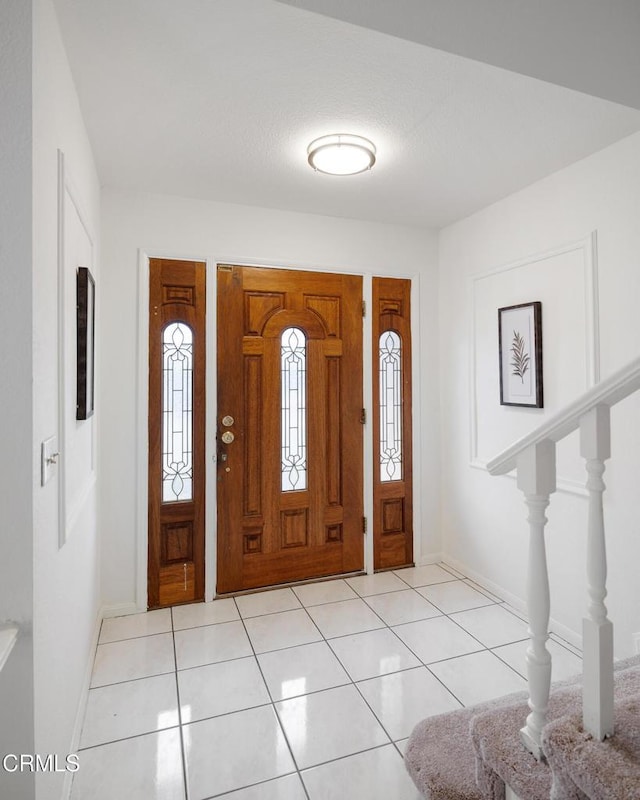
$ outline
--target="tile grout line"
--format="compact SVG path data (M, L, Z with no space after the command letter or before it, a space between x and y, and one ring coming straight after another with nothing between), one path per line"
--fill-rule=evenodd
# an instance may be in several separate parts
M334 656L338 661L347 675L350 681L374 717L389 740L389 743L394 744L393 739L380 719L364 696L357 683L352 677L344 663L331 645L331 640L324 637L325 642ZM382 620L384 626L388 629L384 620ZM375 630L381 630L385 628L376 628ZM370 631L363 631L360 633L366 633ZM368 608L370 608L366 602L364 601ZM342 637L332 637L335 638L344 638ZM375 614L375 612L372 608L373 613ZM381 619L377 614L376 615L380 619ZM350 634L354 635L358 634Z
M176 674L180 672L188 672L215 665L252 659L257 659L257 655L266 655L315 644L326 643L346 674L348 680L335 686L305 692L278 700L270 699L268 703L261 703L243 708L203 717L192 722L199 722L220 717L228 716L237 712L257 709L268 705L295 699L300 697L313 695L353 683L354 685L388 676L423 668L427 668L451 695L461 702L449 688L430 670L430 666L460 659L470 655L474 655L486 651L492 652L504 664L509 667L521 677L525 677L493 650L512 644L528 642L527 638L502 645L498 645L494 648L484 646L480 649L432 661L426 662L412 649L410 645L400 638L392 626L385 623L383 627L365 630L350 634L345 634L312 642L292 645L274 650L266 651L259 654L253 653L249 655L217 661L164 673L132 679L95 687L91 690L108 688L126 683L131 683ZM390 630L404 647L416 658L419 663L412 666L396 669L380 674L356 679L350 675L346 666L331 644L334 641L386 629ZM169 730L179 726L170 725L164 728L156 729L92 745L81 749L86 750L103 745L134 738L163 730ZM444 613L426 619L435 619L448 616ZM267 690L271 698L271 693L267 685ZM416 620L417 623L426 620ZM181 722L178 724L191 724ZM395 741L390 736L391 742Z
M239 791L244 791L244 790L266 785L273 782L297 774L296 770L283 775L249 784L232 790L229 792L226 791L205 797L201 800L217 800L217 798L224 798Z
M357 682L352 678L343 662L340 659L338 655L331 646L329 640L325 640L331 651L340 663L350 679L351 683L354 687L365 704L374 717L389 740L389 742L379 746L385 746L389 743L393 745L394 741L382 721L371 706L359 687ZM383 677L381 676L373 676L376 677ZM367 748L370 749L377 749L375 748ZM418 667L414 667L416 670Z
M346 666L334 649L331 645L331 639L324 638L326 643L345 671L347 675L363 700L389 739L391 744L398 750L400 756L404 761L404 754L400 752L393 738L389 733L382 721L371 706L359 687L357 682L352 678ZM384 627L373 629L376 630L386 629L391 631L402 645L406 647L419 662L418 666L402 670L398 670L392 673L386 673L362 680L361 682L368 680L373 680L384 677L388 674L397 674L400 672L405 672L410 670L408 669L418 669L424 666L433 676L433 674L424 663L417 655L400 637L390 625L375 612L375 609L371 608L364 597L359 595L359 596L365 603L381 621ZM454 694L438 677L434 675L434 676L453 697L457 702L461 702ZM417 593L418 596L423 596L418 592L417 592L415 587L408 587ZM345 636L353 635L352 636L359 634L345 634ZM361 633L366 633L370 631L362 631ZM331 637L334 639L344 637Z
M458 703L459 703L463 709L465 706L462 702L456 695L429 667L414 651L408 643L404 642L394 628L388 627L397 638L418 660L422 666L428 670L428 671ZM432 663L441 663L439 662L429 662ZM447 661L451 659L443 659Z
M345 760L354 756L360 755L389 747L394 747L396 743L391 740L389 742L385 742L381 744L368 747L358 751L333 758L327 760L310 766L305 768L303 772L309 771Z
M298 774L302 779L302 772L306 772L345 760L354 756L360 755L390 747L395 747L396 743L392 741L360 750L356 752L343 755L312 765L301 770L296 770L274 778L271 778L234 789L229 792L224 792L209 796L202 800L215 800L222 797L223 798L238 791L268 784L280 779ZM306 792L306 785L302 782L307 799L309 796Z
M493 653L491 647L485 644L476 636L468 631L456 620L449 617L454 624L458 625L462 630L481 644L484 650L492 654L508 667L513 672L519 677L523 677L511 665L501 659L497 654ZM504 646L522 641L528 641L528 637L523 639L519 639L512 641L503 643L495 646L496 647ZM459 614L464 612L455 612Z
M120 737L115 739L88 746L84 748L79 748L78 752L86 752L122 742L129 741L173 730L178 730L181 725L177 724L175 725L171 725L163 728L151 730Z
M418 656L406 641L405 643L393 627L389 625L383 620L385 625L396 637L400 642L403 645L409 650L420 663L420 665L427 669L428 671L443 687L463 708L467 707L453 691L450 687L449 687L430 669L428 664L424 662L424 660ZM460 627L465 633L466 633L477 641L481 645L482 649L466 653L432 662L429 662L429 664L434 664L441 663L452 660L456 658L461 658L468 655L473 655L482 652L491 652L490 648L483 643L476 637L464 628L458 623L454 620L450 620ZM422 587L410 586L417 594L428 602L436 608L436 609L442 613L426 619L431 619L438 618L438 616L443 616L449 619L451 619L450 614L444 611L434 603L427 598L418 591L418 588L424 588ZM376 677L379 678L383 677L388 674L397 674L400 672L407 671L409 670L398 670L391 673L384 673L384 675L379 676L375 676L372 678L362 680L374 680ZM492 605L499 605L497 603L486 595L483 595L492 602L484 606L480 606L475 608L484 608L489 607ZM433 584L425 584L425 586L435 586L444 584L448 584L455 581L441 581ZM373 709L369 705L366 699L361 693L356 683L356 687L363 698L374 715L378 718ZM349 674L345 666L335 651L331 648L334 653L342 665L345 670ZM520 677L522 677L515 669L505 662L504 663L509 667ZM465 579L461 577L456 577L456 581L464 581ZM388 730L387 732L380 720L378 720L383 728L389 737ZM358 595L364 600L366 604L366 597ZM396 744L392 738L390 737L392 744ZM464 609L467 610L477 610L474 608L470 609ZM450 612L453 613L462 613L462 611L457 612ZM331 646L329 641L327 639L327 644ZM420 667L414 667L415 670ZM401 752L401 755L404 759L404 756ZM412 624L410 623L403 623L406 624ZM355 633L350 635L356 635ZM375 595L369 595L372 596L377 596ZM335 638L340 638L338 637L332 637ZM374 613L376 613L373 608ZM503 659L498 659L501 661ZM395 572L392 574L396 574ZM358 591L354 589L354 591ZM495 657L499 658L498 656Z
M271 691L261 666L255 647L245 623L245 621L240 612L235 596L233 599L239 614L246 635L262 680L270 700L270 705L287 746L300 783L307 799L310 800L308 792L290 742L277 710ZM246 786L237 788L248 788ZM279 778L285 776L275 776Z
M97 685L90 687L90 691L97 689L102 689L127 683L132 683L173 674L177 670L170 670L163 672L155 673L151 675L145 675L133 678L128 678L124 680L115 681L111 683Z
M183 722L180 694L179 672L197 669L215 664L222 664L237 660L254 658L270 702L239 710L246 711L269 706L275 715L292 759L294 771L232 789L215 795L208 795L209 798L220 797L232 792L273 782L293 774L297 774L307 800L309 800L309 793L303 778L303 772L392 745L401 757L405 757L398 743L408 738L404 736L395 741L362 692L359 684L418 669L424 667L461 706L466 707L449 687L445 684L399 635L395 628L440 617L448 618L459 628L478 643L481 649L428 663L433 665L484 652L490 652L503 664L522 679L521 673L498 655L494 650L518 642L527 642L526 638L499 644L493 648L484 644L478 637L468 631L452 615L491 607L493 605L504 605L505 601L497 600L482 591L482 587L470 586L466 577L452 574L452 579L425 584L420 587L411 585L394 572L391 573L406 586L372 594L361 594L346 580L342 579L356 597L331 600L306 606L298 596L293 588L289 587L300 606L289 609L271 611L244 617L240 611L236 598L232 597L239 619L214 622L178 629L183 631L222 625L226 622L240 621L251 648L251 655L225 659L215 662L209 662L180 670L177 665L176 632L173 611L170 607L171 630L154 633L145 633L101 643L99 637L93 662L98 655L99 647L171 633L172 639L174 668L170 671L128 679L98 686L90 686L91 690L110 687L142 680L147 680L173 674L175 679L178 716L178 725L153 730L104 742L81 749L86 751L129 739L134 739L179 728L185 800L189 800L190 794L187 776L187 762L185 749L184 728L187 723ZM387 737L387 742L323 761L302 769L298 764L286 732L276 707L276 702L281 703L298 698L330 691L352 684L362 700ZM303 693L296 696L275 701L258 656L296 648L321 642L328 646L330 652L345 672L347 682L338 685ZM340 657L334 649L332 641L343 639L385 629L390 630L399 642L418 661L416 665L357 680L353 678ZM320 638L317 642L306 642L280 647L258 654L247 628L247 620L300 610L304 610ZM340 634L330 638L324 634L310 612L310 609L333 605L355 599L361 599L367 608L381 623L380 627L366 630ZM373 598L395 594L408 591L412 591L436 610L439 614L421 619L393 625L386 622L368 601ZM484 596L489 602L485 605L447 613L418 590L428 586L448 585L456 582L463 583ZM554 640L557 645L578 658L581 656L561 641ZM236 710L203 718L198 722L238 713ZM505 610L518 620L528 623L506 606ZM435 565L447 573L446 566ZM104 619L101 624L100 635L103 629Z
M323 642L327 645L332 653L344 670L349 682L336 687L330 687L311 693L307 693L300 696L306 696L309 694L319 694L323 692L331 691L337 688L341 688L345 686L352 685L364 702L366 706L373 715L376 720L389 741L383 744L361 750L354 753L350 753L340 757L315 764L305 769L310 769L318 767L328 763L355 755L385 746L391 745L394 746L395 742L383 724L369 704L357 685L356 681L352 678L345 666L331 646L330 641L324 634L308 611L306 607L303 608L306 611L309 618L316 628L321 637ZM302 777L302 771L298 766L296 759L293 756L293 752L285 732L285 737L289 746L301 779L303 783L306 793L306 786ZM267 689L271 698L271 693L263 674L259 660L256 654L256 659L267 688ZM373 630L379 630L389 626L377 615L373 609L370 609L378 618L382 622L383 628L377 628ZM298 699L296 698L288 698L277 702L285 702L289 700ZM274 706L275 712L280 722L279 716L275 707L275 702L272 701ZM358 595L358 598L350 598L353 599L364 599ZM328 605L332 603L327 603L325 604L318 604L321 605ZM343 636L353 635L355 634L346 634ZM291 647L301 646L303 645L295 645ZM343 601L334 601L338 603ZM370 608L366 602L367 608ZM343 638L341 637L332 637L335 638ZM275 651L266 651L269 652L277 652ZM252 646L253 648L253 643L251 641Z
M429 667L411 648L407 643L403 641L396 631L389 625L380 616L366 601L366 597L380 596L380 594L392 594L393 592L380 593L377 595L360 595L356 589L348 583L349 587L356 593L357 597L352 599L361 599L366 605L382 623L382 627L353 633L344 634L329 638L325 636L313 619L306 606L304 608L308 615L316 626L321 636L345 671L351 684L353 684L367 706L371 711L389 739L391 744L396 744L360 690L357 683L351 676L344 663L331 645L331 641L335 639L358 635L362 633L366 633L375 630L389 629L394 634L401 644L407 648L418 661L420 664L412 669L416 669L421 666L425 667L428 671L443 687L456 701L460 703L463 708L466 706L455 694ZM447 658L428 663L433 664L441 663L462 657L468 655L473 655L482 652L491 652L491 649L482 642L475 636L465 629L455 620L451 619L451 616L432 603L419 592L417 587L407 584L408 588L416 592L416 594L424 599L436 608L441 613L427 619L442 617L446 617L456 624L461 630L479 643L480 649ZM429 586L453 583L457 581L463 582L465 579L456 576L450 581L440 581L434 584L425 584L425 586ZM372 680L383 677L388 674L397 674L400 672L408 671L412 667L404 670L397 670L391 673L386 673L362 680ZM486 605L477 607L478 608L484 608L499 604L487 595L483 595L491 602ZM323 605L330 605L339 602L344 602L343 599L338 601L328 601L325 603L320 603L309 607L314 608ZM503 663L507 666L517 675L521 677L519 673L509 665L499 659ZM296 647L301 645L292 645L287 648L279 648L280 649L288 649ZM316 694L322 691L328 691L331 689L324 689L312 694ZM461 611L450 613L463 613ZM268 652L277 652L277 650L273 650ZM301 599L295 594L299 601ZM463 609L466 610L476 610L474 609ZM400 592L405 590L396 590ZM290 700L295 698L286 698ZM339 688L337 687L329 687L332 688ZM342 684L343 686L349 684Z
M421 594L417 589L422 587L411 587L417 594L439 610L442 614L427 618L428 619L434 619L443 616L449 619L468 635L475 639L481 646L480 650L473 651L455 656L427 663L425 663L423 659L419 657L417 653L412 649L408 643L404 642L393 626L387 626L396 636L401 643L408 649L429 672L457 702L459 702L463 709L467 707L455 693L440 679L438 675L430 669L429 664L436 664L470 655L474 655L481 652L492 652L490 648L483 643L476 637L464 628L455 620L451 620L451 615L443 611L437 606ZM514 673L520 677L523 677L513 667L505 662L498 656L494 654L503 663L511 669ZM424 584L427 586L440 585L444 583L450 583L453 581L445 581L434 584ZM493 600L492 603L486 606L481 606L477 608L483 608L490 607L490 605L500 605ZM465 578L457 578L457 580L463 581ZM401 623L397 627L403 624L413 624L411 623ZM453 613L463 613L460 611L458 612L450 612ZM395 673L385 673L388 674L397 674ZM512 642L508 642L507 644L512 644ZM474 609L465 609L468 610L476 610Z
M173 648L175 671L175 680L177 707L178 714L179 732L182 761L182 766L185 800L190 800L190 792L187 773L187 763L182 716L182 709L180 697L180 691L178 675L177 660L177 654L175 638L175 631L173 625L173 607L171 607L171 620Z

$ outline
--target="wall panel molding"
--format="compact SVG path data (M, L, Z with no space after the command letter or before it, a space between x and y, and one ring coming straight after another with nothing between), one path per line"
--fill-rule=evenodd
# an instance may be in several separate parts
M582 294L585 312L584 349L585 363L585 388L590 388L600 381L600 344L597 257L597 232L593 231L584 238L540 253L525 257L512 263L470 276L468 285L471 314L469 365L469 466L486 471L487 458L479 453L478 438L480 423L478 409L478 353L477 330L478 306L477 296L481 282L565 255L580 253L582 257ZM557 490L586 497L587 493L583 483L558 475ZM546 341L543 329L543 348L546 352L550 346ZM537 416L533 428L541 421ZM506 477L515 478L515 473L511 473ZM496 351L496 363L499 356Z
M95 243L80 195L67 169L64 153L58 149L57 224L57 260L58 288L57 303L58 323L57 327L58 381L58 442L60 454L58 473L58 548L65 544L96 484L96 438L95 415L80 424L89 426L90 449L89 466L78 483L72 486L70 479L71 437L74 432L70 423L68 411L70 403L75 410L75 399L69 391L69 380L75 387L75 360L69 357L67 342L72 333L75 346L76 326L76 303L69 300L69 291L75 292L75 273L71 276L66 262L69 249L69 237L67 209L71 206L76 213L86 240L89 263L75 265L88 267L95 277Z

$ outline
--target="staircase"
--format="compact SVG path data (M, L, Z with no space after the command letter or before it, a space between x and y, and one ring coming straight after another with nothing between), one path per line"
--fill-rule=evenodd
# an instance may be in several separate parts
M640 657L613 665L613 628L605 606L607 565L603 502L605 461L610 457L610 408L640 388L640 357L593 388L488 463L487 468L492 475L501 475L516 470L518 488L523 492L528 511L529 553L527 588L530 642L527 652L528 692L422 721L412 733L405 752L405 764L417 787L428 800L596 800L640 800ZM583 623L583 675L551 687L551 656L546 646L549 625L550 597L544 533L546 521L545 511L556 488L556 444L575 430L580 430L580 450L586 464L589 503L587 529L587 557L588 611Z

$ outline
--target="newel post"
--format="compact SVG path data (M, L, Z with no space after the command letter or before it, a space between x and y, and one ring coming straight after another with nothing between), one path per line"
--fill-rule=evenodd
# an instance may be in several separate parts
M607 567L603 503L605 460L610 457L610 408L601 404L587 412L580 420L581 454L585 459L588 478L586 486L589 493L587 554L587 577L589 601L588 616L583 619L583 726L595 739L602 740L613 733L614 721L613 634L613 626L607 615L607 609L605 604Z
M520 733L524 745L539 761L543 756L541 741L541 733L546 721L551 679L551 656L546 646L550 612L550 596L544 532L547 520L545 511L549 503L549 496L556 490L556 471L555 442L547 440L527 448L517 459L517 486L523 491L528 509L529 535L529 555L527 585L530 642L527 651L527 668L529 688L529 707L531 711Z

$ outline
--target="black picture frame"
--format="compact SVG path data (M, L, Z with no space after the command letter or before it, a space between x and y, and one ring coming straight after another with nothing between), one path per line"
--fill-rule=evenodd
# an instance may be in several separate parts
M95 364L95 282L89 269L85 267L78 267L76 279L77 301L77 395L76 420L86 420L94 414Z
M499 355L500 375L500 405L538 408L543 408L543 359L542 336L542 303L537 301L498 308Z

